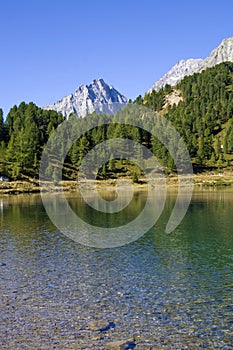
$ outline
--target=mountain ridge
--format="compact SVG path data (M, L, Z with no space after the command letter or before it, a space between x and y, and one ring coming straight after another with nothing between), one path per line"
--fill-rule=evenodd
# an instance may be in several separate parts
M194 69L198 67L202 61L202 59L196 59L190 58L192 59L182 60L178 61L174 66L157 81L152 85L152 87L146 92L148 93L152 92L154 90L156 91L162 88L167 84L173 86L174 86L186 75L188 75L188 73L193 73Z
M211 51L210 55L204 59L198 58L196 59L192 58L185 60L181 60L177 63L166 73L157 81L155 82L147 92L147 93L151 93L153 90L157 91L162 88L167 84L173 86L180 82L186 75L191 75L195 73L200 73L201 71L214 66L220 63L228 61L233 62L233 36L228 38L223 39L219 45Z

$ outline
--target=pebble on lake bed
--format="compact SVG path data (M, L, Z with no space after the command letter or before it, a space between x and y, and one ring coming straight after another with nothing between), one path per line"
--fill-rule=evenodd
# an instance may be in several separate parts
M122 350L131 349L135 349L136 345L136 343L132 340L119 340L117 341L109 342L105 345L110 349L115 350Z
M102 332L107 331L111 329L115 328L115 325L116 326L114 322L112 322L101 320L97 320L99 321L91 321L89 324L89 326L90 330L94 331L98 331Z

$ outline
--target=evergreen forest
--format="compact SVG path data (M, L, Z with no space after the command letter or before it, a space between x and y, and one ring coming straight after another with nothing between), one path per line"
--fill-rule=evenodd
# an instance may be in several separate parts
M3 117L3 112L0 108L0 175L4 175L14 180L27 176L38 178L41 157L43 150L49 139L60 124L64 122L71 126L78 129L81 135L72 145L65 157L63 173L63 179L76 179L83 156L96 145L105 140L126 138L131 139L143 145L155 155L168 174L176 171L173 158L159 137L155 137L156 127L153 115L160 115L171 123L182 137L189 151L195 171L202 171L208 169L219 169L232 168L233 164L233 63L227 62L186 77L175 87L167 85L162 89L138 97L115 116L99 115L94 114L78 119L72 114L66 122L62 115L54 111L43 110L32 103L27 104L23 102L18 106L12 107L5 119ZM125 175L130 175L136 183L141 171L130 162L126 160L129 150L125 149L119 159L111 159L103 165L99 172L100 179ZM132 126L131 121L135 119L134 111L143 107L154 112L143 115L142 128L139 119L136 126ZM63 151L64 135L57 134L57 138L53 147L60 156ZM47 173L56 180L56 170L48 164ZM177 103L171 103L173 94L179 97ZM81 134L82 129L88 131ZM175 140L168 140L166 144ZM178 153L180 148L176 144ZM166 132L162 137L166 138ZM55 156L53 163L57 161ZM141 154L142 159L145 154ZM76 139L74 131L74 140Z

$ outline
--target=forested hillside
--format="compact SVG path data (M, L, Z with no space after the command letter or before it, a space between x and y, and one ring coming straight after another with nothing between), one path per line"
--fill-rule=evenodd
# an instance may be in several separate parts
M233 158L233 63L226 62L207 69L201 73L196 73L190 76L186 76L175 88L168 85L163 89L147 94L143 97L139 96L136 100L136 102L161 113L172 122L183 138L186 143L194 163L216 166L223 166L230 165ZM168 105L169 96L175 91L180 95L180 102L176 105Z
M74 143L66 157L63 174L65 178L76 179L78 170L84 155L97 144L107 139L122 138L128 138L134 140L152 150L167 173L176 170L174 162L166 147L155 137L141 127L137 128L130 125L130 121L135 117L134 113L140 105L163 115L178 131L185 141L196 169L211 168L219 169L232 166L233 162L233 63L226 62L205 70L201 73L185 77L175 88L167 85L161 90L147 94L143 97L139 96L134 103L119 111L117 117L93 114L77 121L76 116L70 116L70 120L76 120L75 127L89 131L85 133ZM12 108L4 122L2 113L0 109L0 175L5 175L15 180L25 175L33 177L38 177L42 151L50 136L60 123L64 122L64 117L54 111L44 110L31 103L27 104L23 103ZM112 159L101 168L99 178L116 177L122 175L130 175L136 179L139 174L138 170L129 162L123 160L127 157L127 148L119 161ZM147 129L157 133L152 113L144 118L143 125L147 124ZM54 167L48 166L47 173L56 180L56 172ZM54 147L58 149L58 154L62 149L63 135ZM94 121L102 126L91 127ZM179 98L172 104L174 94ZM174 140L167 140L171 143L175 144Z
M38 176L39 163L43 148L48 139L51 134L64 119L62 116L53 111L46 111L38 107L34 103L26 104L23 102L18 107L14 106L10 111L4 124L1 111L0 128L0 174L6 175L13 179L20 178L22 174L27 174L33 176Z

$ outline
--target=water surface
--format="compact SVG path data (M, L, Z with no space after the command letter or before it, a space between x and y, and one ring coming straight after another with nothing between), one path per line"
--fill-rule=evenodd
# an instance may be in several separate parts
M137 241L118 248L100 249L83 246L71 240L56 229L48 218L38 195L22 195L0 198L1 224L0 269L1 283L0 288L1 302L1 330L0 349L108 349L111 342L124 339L133 340L137 349L233 349L233 189L227 188L222 190L213 189L195 192L187 214L180 226L172 234L165 234L164 231L176 197L173 192L169 193L164 210L159 220L149 232ZM106 214L96 217L78 195L72 193L69 197L72 208L84 218L99 226L107 220ZM144 205L146 194L141 193L135 197L127 215L134 218ZM118 219L123 225L125 218L112 219L112 226L116 225Z

